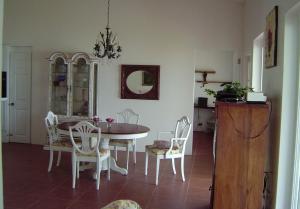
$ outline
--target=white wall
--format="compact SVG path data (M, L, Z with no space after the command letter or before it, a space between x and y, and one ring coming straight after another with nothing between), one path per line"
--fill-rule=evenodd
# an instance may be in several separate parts
M245 7L244 44L244 54L251 53L253 40L261 33L264 32L265 26L265 19L267 15L275 5L279 5L279 26L278 49L278 66L270 69L265 69L263 73L263 91L272 102L273 108L270 129L270 138L271 144L270 148L274 152L270 159L271 160L269 164L274 173L275 185L274 185L277 191L276 197L274 194L273 205L276 209L290 208L291 196L293 165L294 138L284 133L280 133L280 124L289 124L294 122L292 121L281 121L282 112L287 110L285 105L281 110L282 99L283 93L282 89L284 70L288 70L283 68L284 42L284 23L287 11L300 0L286 0L282 1L278 0L246 0ZM246 75L244 71L244 80ZM276 165L278 161L280 165ZM288 92L286 93L291 94L292 92Z
M193 120L194 56L195 49L232 50L240 53L242 42L242 4L235 1L219 0L115 0L111 2L111 26L114 32L118 33L123 52L120 64L153 64L161 66L160 85L160 101L132 100L120 100L120 70L118 65L112 65L108 67L102 66L100 73L100 97L99 112L101 118L112 115L127 107L132 108L141 115L141 123L151 127L151 132L147 138L138 142L138 151L144 151L144 145L152 142L158 130L169 130L173 128L177 119L183 115L187 115ZM5 44L20 45L31 45L33 50L32 57L33 88L32 93L32 143L39 144L44 142L45 130L42 122L47 110L48 76L48 64L45 58L53 51L80 51L91 52L99 29L103 31L106 25L106 0L28 0L24 1L14 0L6 0L5 8L4 39ZM187 153L192 153L192 140L188 140Z
M3 7L4 1L2 0L0 0L0 66L2 66L2 49L3 31L3 11L4 11ZM0 209L2 209L4 208L3 199L3 177L2 160L2 143L0 143ZM1 129L0 131L0 138L1 136ZM2 104L0 102L0 108ZM0 84L2 80L3 79L1 79ZM1 86L0 88L1 90ZM0 123L1 124L1 121ZM1 128L1 125L0 126Z

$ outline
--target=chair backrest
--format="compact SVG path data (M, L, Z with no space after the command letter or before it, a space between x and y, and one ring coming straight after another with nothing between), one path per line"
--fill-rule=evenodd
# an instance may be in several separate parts
M126 109L121 112L117 113L117 122L120 122L134 124L138 124L139 122L139 114L136 113L131 109L128 108Z
M57 128L58 120L57 116L51 111L49 111L45 119L45 123L47 130L49 138L49 141L50 145L54 142L58 140L59 140L59 136Z
M86 121L81 121L76 124L77 125L71 126L69 127L70 137L74 148L79 152L87 155L95 152L99 155L99 146L101 135L101 129L98 127L93 126L92 124ZM81 142L80 146L79 147L77 143L76 145L74 138L74 134L80 138Z
M176 138L180 138L182 140L177 140L177 144L184 152L185 148L186 142L189 136L191 129L191 122L190 122L188 117L187 116L183 116L182 118L178 120L176 126L175 133L174 137Z

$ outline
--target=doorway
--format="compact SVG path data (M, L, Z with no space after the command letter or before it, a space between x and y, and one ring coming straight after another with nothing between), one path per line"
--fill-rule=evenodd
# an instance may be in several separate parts
M7 114L2 115L2 121L6 121L7 125L3 127L7 127L8 139L9 142L26 143L30 143L30 134L31 114L31 51L32 51L31 47L7 46L4 49L4 58L3 62L4 66L8 72L8 102L6 103L7 107ZM4 120L5 115L7 117Z
M197 50L195 53L194 64L195 62L195 73L194 96L194 112L193 131L211 133L213 133L215 125L215 114L214 110L215 104L215 97L207 94L206 89L212 90L216 92L223 89L223 83L233 82L238 77L237 72L235 64L236 56L233 51L219 50Z

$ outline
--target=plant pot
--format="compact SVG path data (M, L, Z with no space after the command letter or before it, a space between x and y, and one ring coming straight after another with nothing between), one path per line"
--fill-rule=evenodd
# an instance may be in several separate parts
M216 99L217 101L232 102L239 102L244 101L244 98L237 95L235 93L222 91L218 91L217 94Z

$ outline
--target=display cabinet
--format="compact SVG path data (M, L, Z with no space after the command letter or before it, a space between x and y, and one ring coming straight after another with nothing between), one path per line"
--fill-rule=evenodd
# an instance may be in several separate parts
M97 81L99 65L99 59L91 55L81 52L72 54L57 52L51 55L49 59L50 64L49 83L49 109L62 118L65 117L82 117L87 118L97 114L96 110L97 104Z

